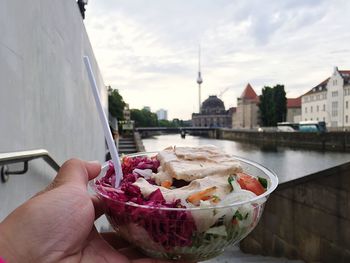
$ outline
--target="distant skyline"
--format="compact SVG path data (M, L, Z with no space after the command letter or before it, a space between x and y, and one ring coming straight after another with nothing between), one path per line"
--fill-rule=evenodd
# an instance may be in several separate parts
M331 75L335 65L340 69L350 69L350 15L350 0L288 0L280 1L238 0L182 0L172 1L150 0L101 0L88 2L85 24L106 85L110 85L118 90L130 107L140 109L146 104L153 110L164 108L168 110L168 118L190 119L192 112L198 112L198 86L196 82L198 67L198 45L201 44L202 102L210 95L218 95L226 90L221 97L225 104L226 109L236 105L236 98L240 96L248 81L259 95L264 85L284 84L288 97L298 97Z

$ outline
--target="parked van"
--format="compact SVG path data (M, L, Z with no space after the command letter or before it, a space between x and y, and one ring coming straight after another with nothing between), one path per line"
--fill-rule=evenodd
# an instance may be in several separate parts
M322 133L327 131L326 127L326 123L323 121L304 121L299 123L299 131L302 132L318 132Z
M278 131L287 132L294 132L299 130L299 125L298 123L284 122L281 122L277 123L277 129Z

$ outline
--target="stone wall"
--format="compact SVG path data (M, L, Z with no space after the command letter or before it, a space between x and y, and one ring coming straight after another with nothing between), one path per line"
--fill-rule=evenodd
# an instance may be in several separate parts
M133 135L134 137L134 141L136 146L137 152L145 152L145 148L142 141L141 136L139 132L134 131Z
M219 129L216 134L217 138L224 139L232 140L243 141L251 143L268 144L275 144L281 146L286 146L299 147L311 149L333 150L350 151L350 132L338 132L316 133L292 132L262 132L246 130Z
M342 165L314 174L304 178L279 185L276 191L271 195L266 204L264 213L256 229L246 238L241 243L241 249L245 252L280 257L286 257L292 259L301 259L307 262L350 262L350 162Z
M1 0L0 5L0 88L0 152L7 152L19 151L43 148L47 150L60 165L66 160L73 157L89 160L95 160L104 161L105 151L105 145L103 131L95 107L87 74L83 62L83 55L89 55L100 91L102 102L107 110L107 93L80 13L75 0L34 0L30 1L14 0ZM25 200L44 187L51 181L56 172L42 160L36 160L29 163L29 171L23 175L11 175L9 181L4 184L0 183L0 221L4 218L8 213ZM10 168L16 171L16 166Z

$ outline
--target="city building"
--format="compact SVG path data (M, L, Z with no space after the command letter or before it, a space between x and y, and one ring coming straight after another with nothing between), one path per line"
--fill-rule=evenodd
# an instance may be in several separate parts
M167 114L168 116L168 114L167 110L163 109L158 109L160 110L156 111L156 115L157 113L158 120L167 120L168 118Z
M123 111L124 120L129 121L130 121L131 117L131 113L130 110L129 105L130 104L126 103Z
M224 127L231 128L232 124L232 114L230 110L226 111L223 101L216 96L212 95L202 103L200 113L192 113L192 125L195 127Z
M234 115L233 128L243 128L250 129L258 127L259 122L259 113L258 115L259 110L258 108L259 98L254 90L250 84L248 83L241 96L237 100L237 105L236 112Z
M301 121L301 97L297 97L299 98L287 98L287 115L286 122L288 122L297 123Z
M350 118L349 120L350 112L349 106L350 96L350 70L339 70L335 67L332 75L310 90L302 96L302 121L325 121L328 128L341 128L350 126Z
M151 108L149 106L145 106L141 109L146 110L150 112L151 112Z

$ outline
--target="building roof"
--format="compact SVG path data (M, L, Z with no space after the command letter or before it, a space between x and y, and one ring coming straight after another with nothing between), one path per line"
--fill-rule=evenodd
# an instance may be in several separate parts
M287 108L301 108L301 97L297 97L299 98L287 98Z
M322 92L327 90L327 84L330 78L329 76L328 78L323 81L319 84L311 89L302 96L312 94L319 92ZM350 70L338 70L338 71L344 80L344 84L350 84Z
M340 73L344 80L344 84L350 84L350 70L342 70L338 72Z
M230 107L228 110L229 113L232 114L236 112L237 111L237 107Z
M202 104L202 109L207 108L219 108L225 110L224 104L223 101L216 96L214 95L210 95L208 99L205 100Z
M257 94L256 93L250 84L249 82L246 87L240 97L242 99L257 100L258 98Z

